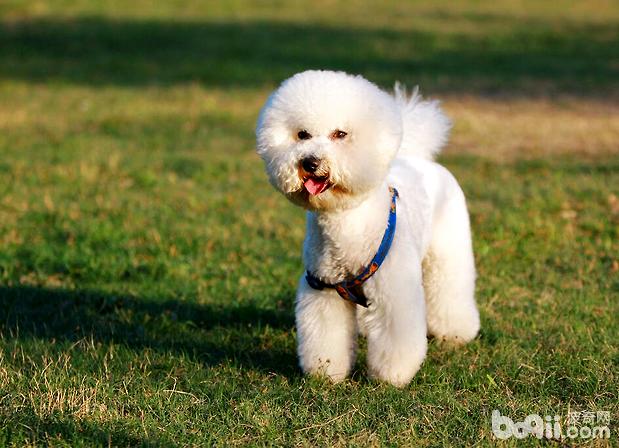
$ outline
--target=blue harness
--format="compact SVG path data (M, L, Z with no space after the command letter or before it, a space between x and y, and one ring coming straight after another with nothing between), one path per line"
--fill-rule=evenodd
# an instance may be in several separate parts
M338 294L344 299L367 308L368 306L367 299L362 290L362 286L380 267L387 255L391 246L396 230L396 200L398 193L395 188L389 187L391 194L391 203L388 224L377 252L371 261L369 265L364 268L361 273L352 279L343 281L333 284L328 284L306 270L306 279L310 287L317 290L322 290L326 288L335 289Z

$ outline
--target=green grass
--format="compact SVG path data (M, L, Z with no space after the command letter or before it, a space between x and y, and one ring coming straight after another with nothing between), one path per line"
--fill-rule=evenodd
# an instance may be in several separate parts
M612 103L617 90L618 10L609 3L583 4L505 1L485 6L477 2L394 4L358 1L348 5L324 1L312 8L297 2L196 4L184 1L162 2L10 1L0 5L0 368L0 445L90 446L95 445L447 445L494 444L489 415L495 408L519 421L531 413L566 416L570 410L611 410L611 443L617 443L619 342L619 157L617 152L597 155L560 154L504 160L449 151L441 160L459 179L468 198L474 231L482 334L473 343L457 351L431 341L428 358L409 387L400 390L367 378L364 345L351 379L337 385L302 376L296 364L293 301L295 282L303 270L300 257L304 215L271 189L253 147L253 128L259 107L275 84L295 71L310 67L340 68L361 73L387 87L394 79L420 83L425 90L452 99L499 95L524 101L557 93L599 103ZM466 140L468 129L456 126L454 138ZM535 446L536 438L518 442Z

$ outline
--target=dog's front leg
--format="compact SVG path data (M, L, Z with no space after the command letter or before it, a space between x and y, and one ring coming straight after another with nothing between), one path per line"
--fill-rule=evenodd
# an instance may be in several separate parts
M411 268L409 273L404 268L387 276L392 278L384 278L376 285L374 305L369 310L367 333L368 347L368 365L370 373L373 377L390 383L398 387L402 387L409 383L412 378L419 369L425 357L427 348L425 302L420 268Z
M328 377L335 382L343 380L349 373L355 360L356 348L356 328L355 305L345 301L333 290L328 289L322 290L313 290L302 276L299 285L296 302L296 323L298 343L298 353L300 365L304 372Z

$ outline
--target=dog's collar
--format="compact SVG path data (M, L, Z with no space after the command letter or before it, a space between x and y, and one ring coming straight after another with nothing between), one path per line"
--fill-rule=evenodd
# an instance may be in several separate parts
M399 195L395 188L389 187L391 194L391 201L387 227L377 252L369 264L363 269L361 273L352 279L343 281L333 284L328 284L312 274L312 273L306 270L306 279L310 287L314 289L321 290L325 288L335 289L338 294L344 299L367 308L368 306L367 299L362 290L362 286L371 276L375 274L385 259L390 249L395 234L397 217L396 210L396 199Z

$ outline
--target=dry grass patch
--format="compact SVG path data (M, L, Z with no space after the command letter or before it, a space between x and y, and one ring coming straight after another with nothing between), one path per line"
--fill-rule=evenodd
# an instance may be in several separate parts
M593 156L600 155L619 154L619 103L581 98L543 99L492 99L462 96L454 96L445 98L444 105L455 124L451 144L447 152L452 154L467 153L502 160L508 160L568 154Z

